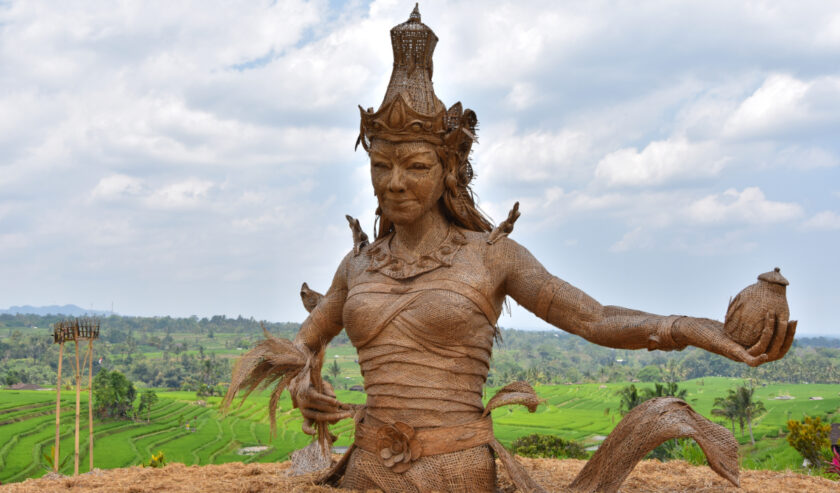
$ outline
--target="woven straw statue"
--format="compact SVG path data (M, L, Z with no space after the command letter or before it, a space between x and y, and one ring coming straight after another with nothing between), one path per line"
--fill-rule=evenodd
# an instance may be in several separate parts
M661 316L615 306L603 306L582 291L548 272L525 248L507 237L519 215L518 204L496 228L475 206L470 184L474 174L468 157L476 135L477 115L457 103L448 108L433 93L432 56L438 38L421 20L416 6L408 21L391 29L394 69L380 109L362 109L358 144L370 155L372 184L378 200L376 238L371 244L356 220L348 216L355 244L339 266L329 290L322 296L304 284L301 294L310 313L294 342L268 336L237 363L226 403L238 392L276 383L269 407L273 419L280 393L287 387L304 418L304 432L317 435L323 451L333 441L327 425L349 417L355 419L355 443L336 465L322 459L319 481L354 490L382 489L387 492L431 491L492 492L496 487L495 453L520 491L616 491L637 461L664 440L687 435L696 439L706 453L712 468L737 485L737 443L728 431L695 413L683 400L669 398L650 400L626 416L571 485L539 485L494 437L490 410L501 405L523 404L533 411L539 401L529 385L520 381L503 388L484 406L482 397L502 305L507 296L552 325L600 345L622 349L681 350L690 344L752 366L783 357L791 344L797 322L789 322L783 280L779 272L762 275L771 281L750 287L732 302L726 326L714 320L676 316ZM367 397L364 407L340 403L320 375L324 348L343 328L357 351Z

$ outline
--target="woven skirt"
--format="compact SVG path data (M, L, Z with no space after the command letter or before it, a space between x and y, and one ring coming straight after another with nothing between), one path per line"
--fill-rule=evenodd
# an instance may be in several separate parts
M495 492L496 470L494 457L488 444L454 452L422 457L411 463L411 467L403 473L395 473L382 464L381 460L373 454L358 448L354 449L347 465L340 487L362 491L373 489L380 489L387 493L407 492L420 493L432 491L459 493L463 492L490 493Z

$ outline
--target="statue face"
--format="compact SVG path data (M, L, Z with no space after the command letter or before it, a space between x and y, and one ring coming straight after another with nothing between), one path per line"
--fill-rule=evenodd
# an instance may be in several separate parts
M395 224L411 224L436 205L444 190L443 175L443 168L432 144L421 142L392 143L375 138L370 148L371 172L373 187L383 214Z

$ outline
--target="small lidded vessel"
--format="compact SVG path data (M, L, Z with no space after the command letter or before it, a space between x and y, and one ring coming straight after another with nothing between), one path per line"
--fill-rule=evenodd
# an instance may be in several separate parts
M777 266L773 271L767 272L758 276L758 282L747 287L731 300L727 312L724 330L730 338L745 347L750 347L758 342L765 326L766 317L768 313L775 316L776 320L789 320L789 309L786 297L786 286L790 283L781 273Z

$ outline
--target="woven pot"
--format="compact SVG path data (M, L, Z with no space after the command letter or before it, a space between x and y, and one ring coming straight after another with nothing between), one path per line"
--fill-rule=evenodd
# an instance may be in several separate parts
M777 320L789 320L789 309L786 297L786 287L789 283L781 274L778 267L772 271L758 275L758 282L747 287L743 290L731 301L727 311L724 330L730 338L745 347L750 347L758 342L765 326L766 317L768 313L774 314Z

